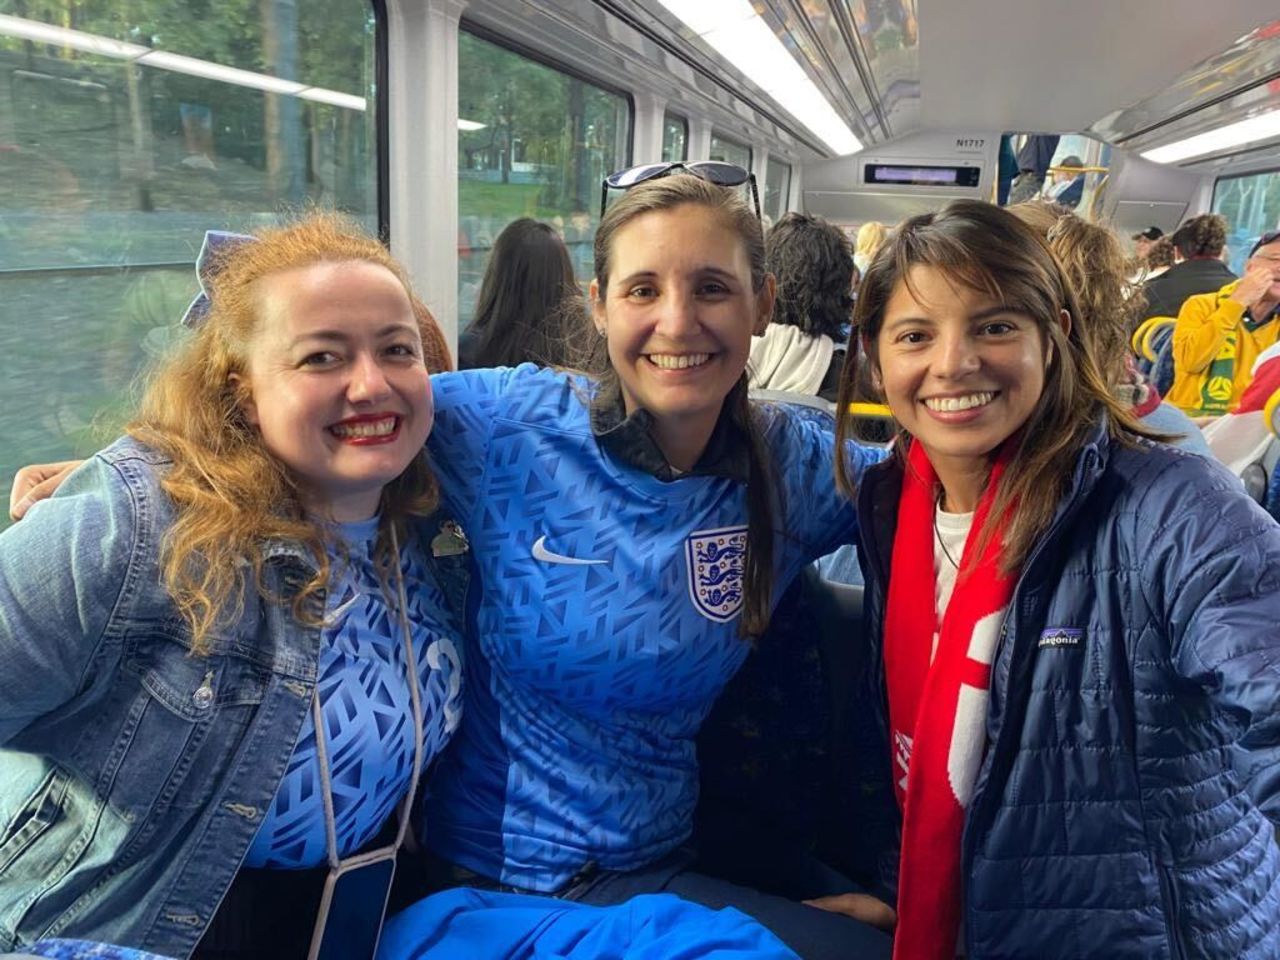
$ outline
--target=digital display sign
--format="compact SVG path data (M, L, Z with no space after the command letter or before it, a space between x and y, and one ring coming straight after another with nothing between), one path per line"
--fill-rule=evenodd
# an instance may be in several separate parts
M982 168L975 166L957 166L868 163L864 165L864 180L866 184L893 185L934 186L976 188L979 184Z

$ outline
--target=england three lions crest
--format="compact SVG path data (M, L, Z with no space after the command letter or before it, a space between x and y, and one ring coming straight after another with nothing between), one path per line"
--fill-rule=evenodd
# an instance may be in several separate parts
M689 535L686 544L690 596L695 607L702 615L716 622L729 622L739 613L743 598L743 576L747 538L747 527L740 526L713 530L698 531Z

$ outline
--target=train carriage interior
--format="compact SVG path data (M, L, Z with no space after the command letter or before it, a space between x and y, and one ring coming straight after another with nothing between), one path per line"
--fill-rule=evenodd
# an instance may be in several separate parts
M637 163L718 159L753 173L766 226L793 210L825 217L854 238L864 222L892 224L955 200L1070 199L1077 215L1112 228L1129 245L1143 231L1172 235L1188 218L1213 212L1226 218L1225 264L1238 275L1257 238L1280 226L1280 12L1273 0L1045 3L983 0L189 0L10 0L0 5L0 357L0 477L26 464L87 456L120 430L138 374L182 336L177 320L198 290L192 267L205 229L252 230L299 208L339 208L380 233L407 268L453 348L472 320L489 252L505 226L523 216L546 222L564 239L582 290L590 283L602 178ZM859 733L880 722L860 690L872 675L845 640L862 615L856 563L840 583L809 570L785 593L771 629L719 703L702 735L701 841L724 875L763 887L788 866L769 852L778 837L871 884L877 871L865 834L893 827L866 819L889 789L888 766ZM1249 430L1209 438L1255 499L1280 520L1280 405L1274 395L1250 416ZM1172 318L1154 318L1132 332L1133 363L1166 390L1172 380ZM833 424L832 406L794 398ZM1040 165L1016 163L1040 146Z

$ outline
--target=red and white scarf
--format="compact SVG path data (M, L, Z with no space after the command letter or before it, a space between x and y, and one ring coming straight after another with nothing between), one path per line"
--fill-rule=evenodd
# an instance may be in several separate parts
M908 452L892 558L885 631L885 656L896 795L904 813L894 960L953 960L961 914L961 842L964 820L984 750L990 669L996 642L1016 580L999 572L1005 523L1001 518L981 555L973 557L1008 458L998 457L977 508L963 554L955 587L938 630L935 602L934 546L937 476L921 445L913 441ZM932 650L935 632L939 635L936 653Z

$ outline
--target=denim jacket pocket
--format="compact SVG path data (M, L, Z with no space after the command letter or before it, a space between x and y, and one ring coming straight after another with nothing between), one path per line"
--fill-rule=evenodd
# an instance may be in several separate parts
M54 769L44 779L30 798L19 809L12 822L6 825L0 836L0 876L6 875L9 869L52 825L58 814L67 785L67 776Z
M246 660L232 656L196 657L172 638L153 633L127 642L122 669L107 712L122 718L111 743L98 742L99 792L127 821L139 823L153 813L174 807L194 809L207 805L208 793L262 700L269 682L269 672Z

